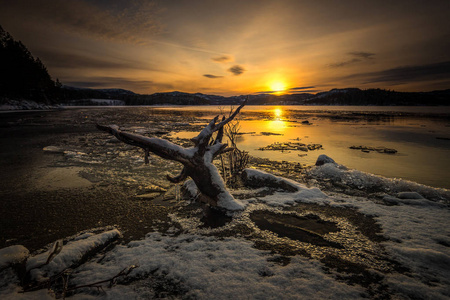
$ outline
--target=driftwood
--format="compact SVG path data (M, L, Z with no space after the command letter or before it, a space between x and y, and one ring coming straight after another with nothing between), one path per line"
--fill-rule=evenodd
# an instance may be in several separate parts
M235 118L247 101L246 99L228 118L223 117L219 123L217 116L195 137L190 140L195 143L193 148L185 148L160 138L151 138L121 131L117 125L101 125L97 124L97 128L113 135L122 142L145 149L146 162L148 162L148 153L151 152L163 158L179 162L183 164L183 168L181 172L178 176L174 177L167 176L168 180L174 183L178 183L190 177L195 183L198 189L205 197L201 197L203 201L213 206L223 208L229 210L239 210L243 208L242 204L232 196L226 188L224 182L217 169L212 162L214 158L233 149L222 143L224 132L224 126ZM215 132L218 132L215 138L212 137Z

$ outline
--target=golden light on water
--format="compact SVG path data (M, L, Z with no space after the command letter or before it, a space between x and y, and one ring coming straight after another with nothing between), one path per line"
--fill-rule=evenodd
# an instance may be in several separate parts
M283 112L281 108L275 108L274 110L274 114L276 118L280 118L282 116Z
M265 122L267 126L269 131L273 131L277 133L281 133L284 132L287 126L286 122L279 119L274 119L276 120L267 121Z
M273 113L274 117L273 120L268 121L264 122L268 125L269 129L270 130L275 131L279 133L284 131L287 126L286 127L286 122L282 120L283 112L282 108L278 107L277 107L273 109Z

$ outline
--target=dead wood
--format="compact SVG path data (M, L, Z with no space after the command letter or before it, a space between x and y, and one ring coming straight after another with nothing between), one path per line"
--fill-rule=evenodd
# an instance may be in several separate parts
M207 198L206 202L214 206L230 210L238 210L243 208L242 204L232 196L226 188L223 180L220 175L218 170L211 161L220 154L235 150L232 148L228 148L227 145L222 143L224 132L224 126L233 120L240 111L246 105L248 98L227 118L223 117L219 123L217 116L195 137L190 140L195 144L193 148L185 148L160 138L151 138L136 134L121 131L118 125L103 125L97 124L97 128L111 134L124 143L142 148L145 150L146 163L148 163L148 153L151 152L163 158L179 162L184 166L182 172L177 176L173 177L167 176L168 180L174 183L178 183L184 180L188 177L192 178L200 192ZM217 132L215 139L213 137L214 132Z

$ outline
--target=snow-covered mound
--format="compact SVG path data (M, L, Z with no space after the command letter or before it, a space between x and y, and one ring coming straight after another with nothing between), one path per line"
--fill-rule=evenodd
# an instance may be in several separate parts
M352 188L358 190L365 191L368 193L385 193L386 195L395 196L400 193L404 195L399 197L405 199L408 195L403 192L414 192L419 194L420 200L414 195L417 204L421 199L430 200L440 203L450 204L450 191L446 189L431 187L406 180L396 178L392 179L356 170L349 169L342 165L337 164L331 159L326 163L322 163L310 170L306 175L320 182L328 182L336 186L340 186ZM321 155L322 159L321 161L325 161L324 155ZM421 202L428 203L426 200Z

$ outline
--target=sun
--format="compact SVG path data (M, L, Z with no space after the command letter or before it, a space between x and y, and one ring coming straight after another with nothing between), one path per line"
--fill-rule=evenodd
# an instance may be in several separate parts
M286 89L286 84L280 81L274 81L269 84L269 86L271 91L276 94L282 94Z

